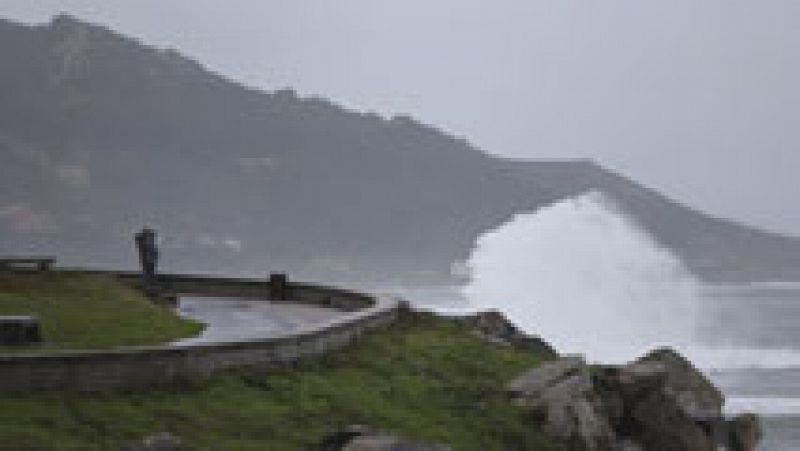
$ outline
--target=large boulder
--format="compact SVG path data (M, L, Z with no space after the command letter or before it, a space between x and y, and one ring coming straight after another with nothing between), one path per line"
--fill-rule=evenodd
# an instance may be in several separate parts
M594 381L599 396L604 399L604 405L616 407L609 410L609 420L620 437L630 438L643 445L646 449L699 451L714 450L718 444L720 432L725 423L722 416L723 395L711 382L685 358L673 350L665 348L653 351L631 363L618 367L608 366L596 372Z
M594 392L592 380L589 368L581 358L569 357L546 363L523 374L509 383L506 390L516 404L527 408L539 419L545 432L568 443L571 449L588 450L609 450L617 440L601 405L601 401Z
M662 389L665 396L669 397L685 415L698 420L719 418L722 413L722 407L724 403L724 395L712 384L708 378L677 352L668 348L662 348L651 352L623 369L623 376L647 373L663 373Z
M713 451L715 447L714 436L706 431L701 423L686 415L678 404L670 397L661 390L649 393L630 407L628 420L633 422L637 425L632 430L636 432L635 439L647 449L670 451Z
M658 349L633 362L619 366L588 366L578 357L568 357L545 363L522 374L507 385L506 390L516 404L528 409L545 432L566 442L571 449L602 450L610 449L676 451L712 451L718 449L734 451L753 451L760 437L758 418L753 415L743 415L730 422L722 414L723 397L720 391L686 359L672 349Z
M538 402L544 392L552 387L573 376L585 374L586 364L581 357L571 356L545 363L535 368L527 371L513 380L507 385L506 390L516 401L522 404Z

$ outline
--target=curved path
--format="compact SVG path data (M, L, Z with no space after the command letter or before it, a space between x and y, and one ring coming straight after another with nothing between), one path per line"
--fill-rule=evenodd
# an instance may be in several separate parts
M319 327L331 321L344 316L347 312L327 307L287 302L275 302L260 300L213 297L185 296L180 298L177 310L180 315L206 324L206 328L197 336L175 341L173 345L179 345L202 343L217 343L270 338L296 333L312 328Z

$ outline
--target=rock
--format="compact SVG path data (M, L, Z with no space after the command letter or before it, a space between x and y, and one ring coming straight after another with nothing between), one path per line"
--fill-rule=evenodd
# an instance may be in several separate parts
M760 439L758 418L754 415L743 415L729 422L722 415L723 396L717 388L685 358L671 349L658 349L631 363L620 366L597 366L590 368L580 358L572 357L558 359L527 371L509 383L505 389L516 404L527 408L546 433L565 441L570 449L607 450L711 451L717 449L728 449L736 451L752 451Z
M572 441L577 441L575 449L596 450L610 450L616 442L616 436L607 419L599 408L595 399L590 398L580 398L568 404L570 412L573 416L577 429L572 436Z
M450 451L450 446L411 441L384 434L372 434L360 436L355 438L342 448L342 451Z
M696 421L692 418L687 416L674 399L662 391L652 391L629 408L629 416L628 421L635 423L635 427L626 432L636 431L635 439L643 444L646 449L654 449L662 451L713 451L715 447L713 437Z
M506 390L512 397L517 399L538 397L541 393L544 390L569 376L577 374L583 371L587 366L581 357L570 356L553 361L544 363L537 367L527 371L510 382L507 386Z
M588 367L582 359L577 357L569 357L546 363L525 373L511 382L506 389L516 404L528 408L536 417L541 418L545 432L569 443L571 449L592 450L610 450L617 439L593 389L592 379Z
M364 425L350 425L342 430L333 433L324 438L319 448L322 451L339 451L348 443L358 436L365 435L373 432L372 429Z
M645 451L644 447L639 443L633 440L629 439L622 439L617 443L615 447L615 451Z
M734 418L731 422L731 443L733 451L752 451L756 449L758 443L762 437L762 433L759 420L755 414L749 413L745 413Z
M126 451L177 451L185 449L180 438L168 432L163 432L145 438L141 443L125 448Z
M464 320L467 324L475 329L479 336L488 341L494 344L509 344L515 348L528 350L539 353L549 358L553 358L557 357L557 352L546 342L539 337L528 335L521 331L515 326L500 312L496 310L490 310L468 317Z
M514 348L519 349L532 351L547 357L548 358L554 358L558 357L558 354L552 346L538 336L533 336L521 333L520 333L513 336L508 340Z
M546 401L543 407L539 407L537 411L544 419L542 427L545 432L568 443L570 449L591 451L608 450L612 448L617 439L614 431L598 405L597 400L592 396L567 398L562 396L554 396Z
M620 367L606 367L595 373L595 384L598 394L604 401L610 422L619 436L633 438L647 449L680 450L710 450L715 448L720 424L724 423L722 416L723 397L717 388L687 360L675 351L666 348L656 350L635 361Z
M721 392L698 370L686 359L674 350L667 348L663 348L651 352L626 367L623 373L645 375L654 375L660 371L663 372L664 382L663 389L665 394L673 400L685 414L694 419L712 419L721 417L724 398Z
M509 321L505 317L502 313L497 310L488 310L488 311L477 313L472 319L473 324L476 329L488 335L506 340L512 336L518 333L517 328Z
M387 433L374 430L368 426L360 425L351 425L343 430L326 437L319 449L323 451L449 451L450 447L445 445L420 442L397 437Z
M471 334L479 338L485 342L490 344L494 346L511 348L513 344L504 339L489 335L487 335L480 331L476 330L471 332Z

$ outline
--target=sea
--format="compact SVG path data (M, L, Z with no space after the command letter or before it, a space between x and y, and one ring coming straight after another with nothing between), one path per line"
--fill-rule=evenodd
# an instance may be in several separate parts
M726 359L706 365L705 371L726 396L726 411L731 414L743 412L755 412L761 416L764 435L761 444L762 450L800 450L800 284L780 283L764 283L760 284L716 286L708 288L700 342L721 353L730 352Z
M680 258L660 244L602 193L590 192L533 212L520 214L478 238L470 257L458 266L464 268L464 284L445 286L398 285L381 289L409 300L418 307L451 314L462 314L489 309L500 310L521 329L544 338L563 354L581 354L592 363L622 363L636 358L655 348L669 346L681 352L712 380L726 396L725 411L729 416L749 411L760 415L764 433L759 449L773 451L800 450L800 283L767 281L758 283L710 284L702 281L687 269Z
M748 284L741 285L707 286L703 289L703 303L698 314L702 318L697 341L681 351L697 365L725 395L725 413L730 416L745 412L759 413L764 434L759 449L766 451L800 451L800 326L800 284ZM480 310L464 294L464 286L395 286L382 290L409 300L419 308L455 315L467 314ZM599 362L618 363L626 358L605 359L592 359ZM530 332L535 334L535 327L525 327ZM645 345L639 354L647 350Z

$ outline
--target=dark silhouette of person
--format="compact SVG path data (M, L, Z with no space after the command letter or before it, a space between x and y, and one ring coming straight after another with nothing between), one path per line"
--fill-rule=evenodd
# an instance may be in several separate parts
M151 228L145 227L135 235L135 240L139 253L140 262L142 270L142 277L144 282L147 287L153 287L156 280L156 276L158 256L157 237L156 232Z

